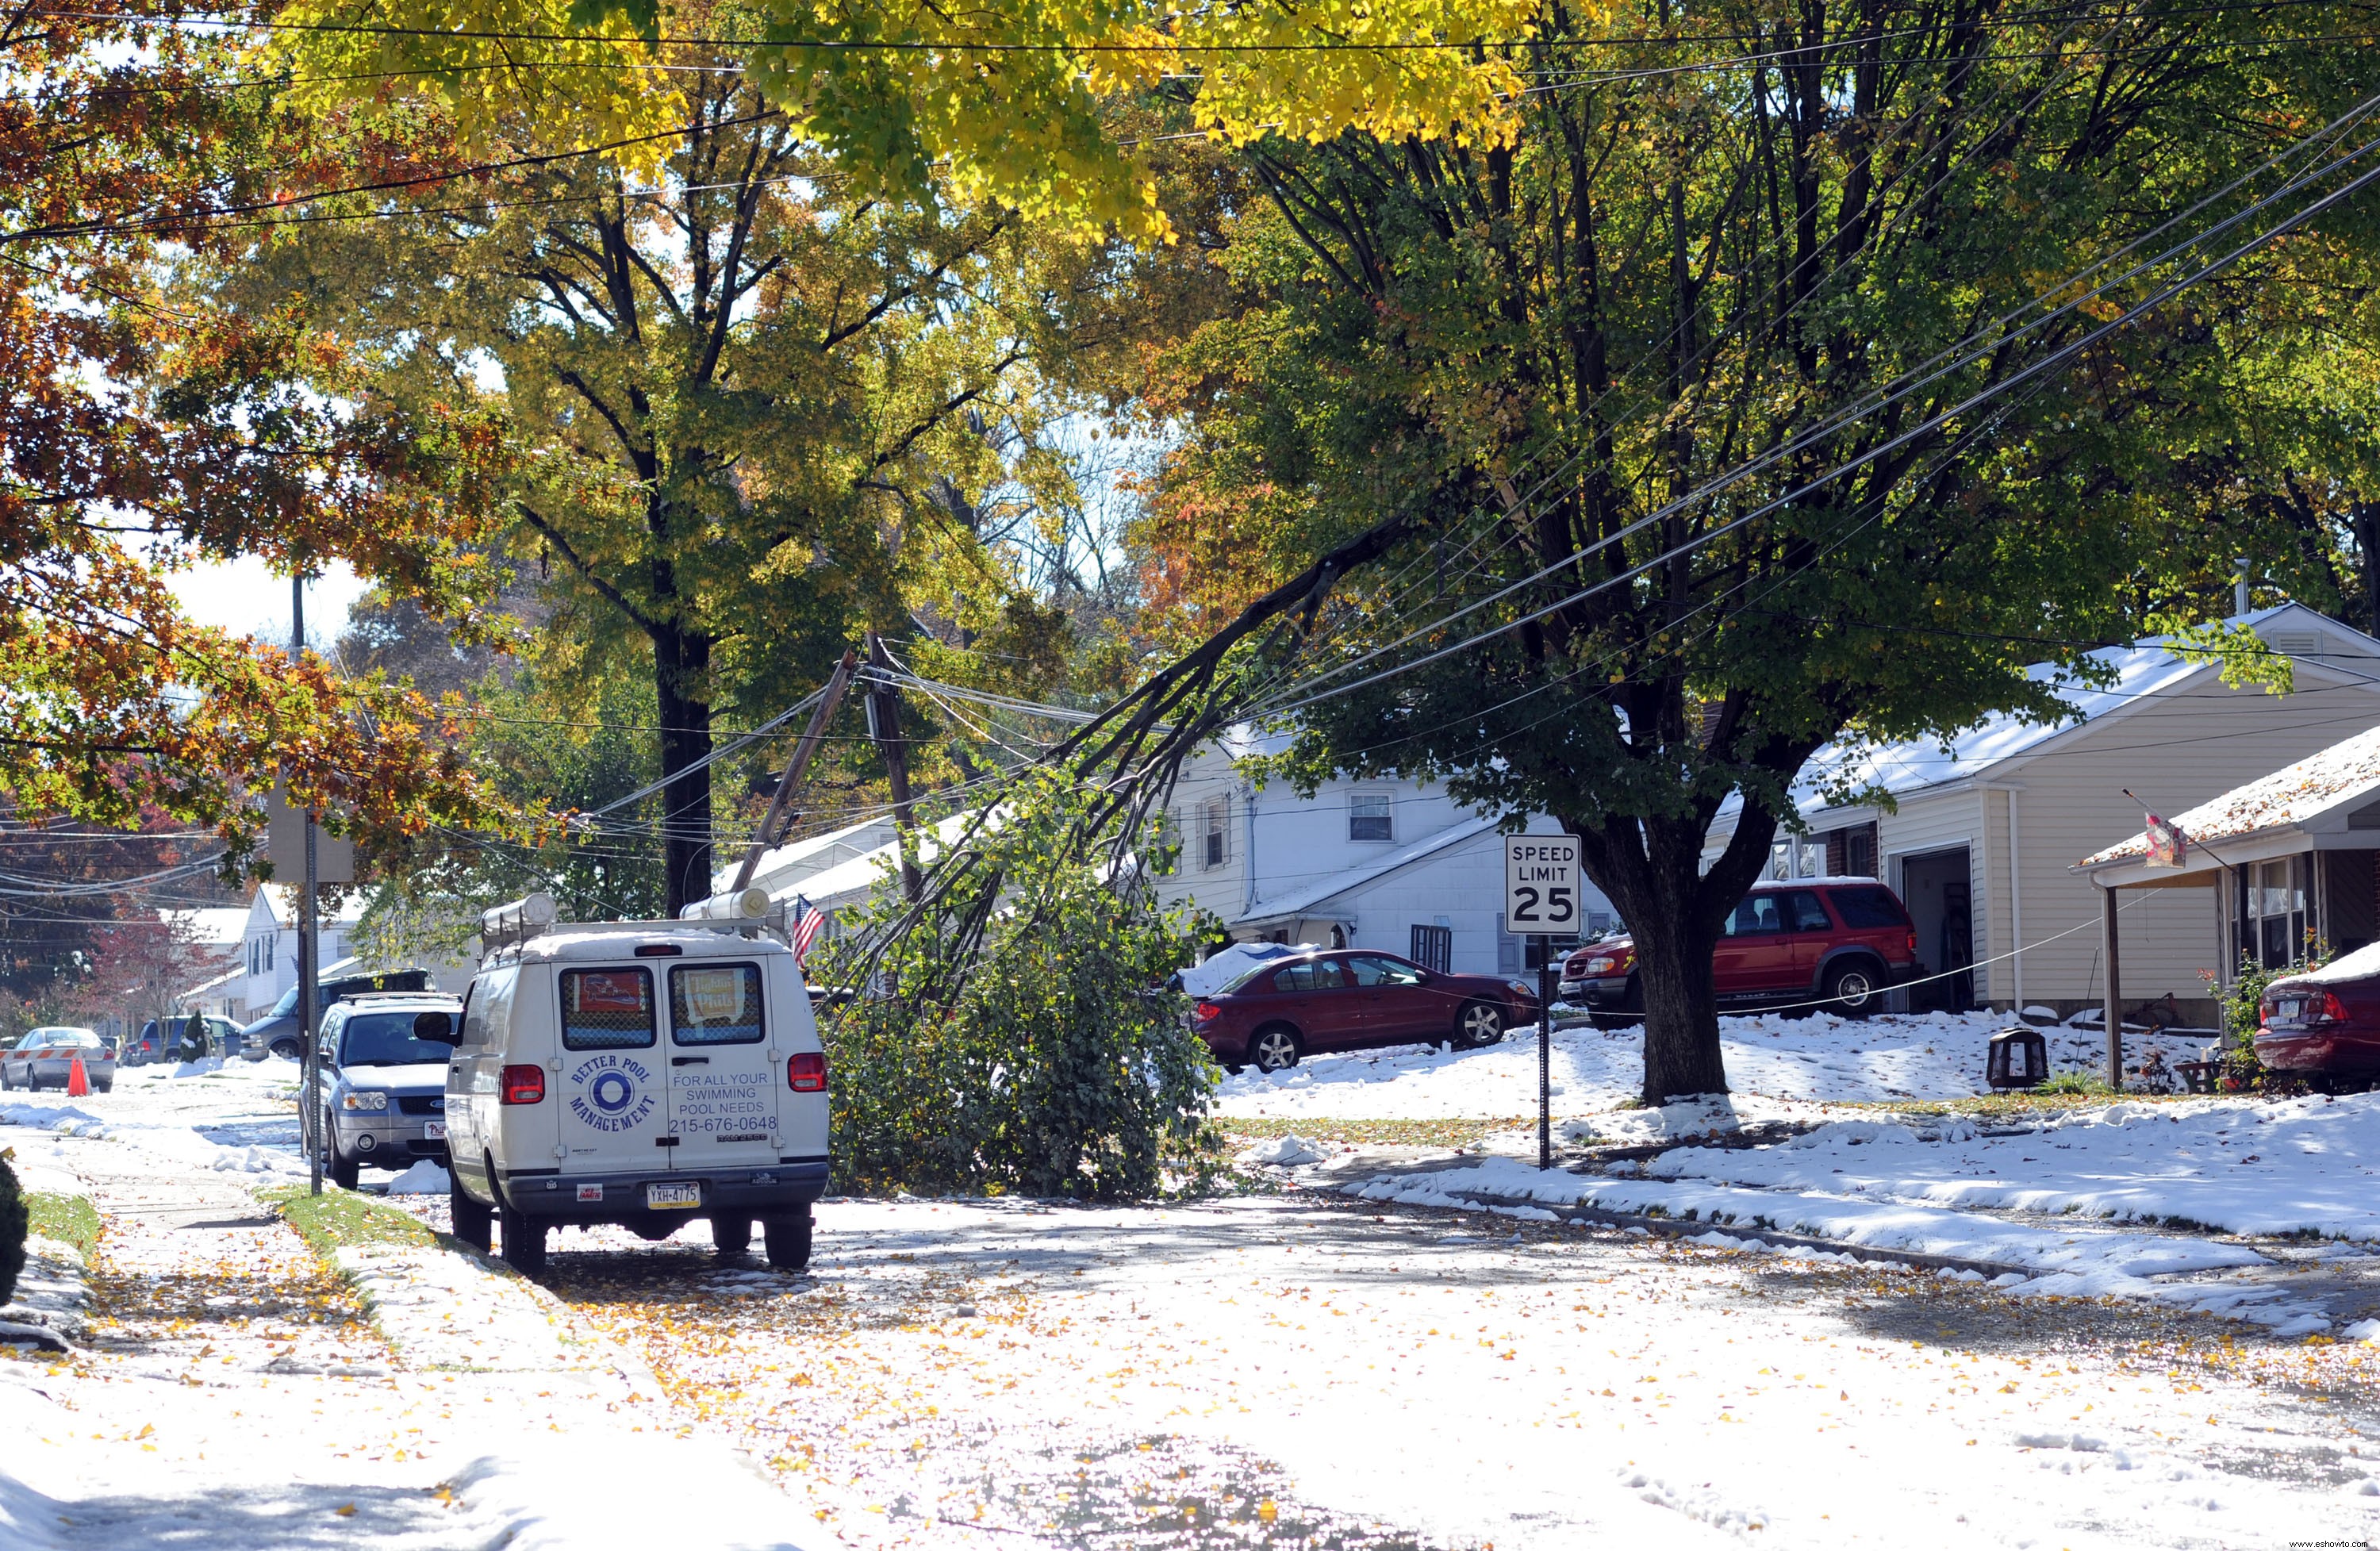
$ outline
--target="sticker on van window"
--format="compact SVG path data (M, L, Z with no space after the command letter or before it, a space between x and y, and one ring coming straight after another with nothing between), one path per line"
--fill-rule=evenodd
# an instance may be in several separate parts
M618 972L585 971L567 976L572 1012L584 1013L605 1012L641 1012L647 1010L650 984L643 971Z
M747 976L741 965L722 969L681 967L678 971L676 988L689 1020L702 1024L743 1024Z
M600 1132L616 1133L633 1130L651 1116L656 1106L652 1071L631 1058L608 1053L589 1058L570 1072L569 1109L582 1123Z

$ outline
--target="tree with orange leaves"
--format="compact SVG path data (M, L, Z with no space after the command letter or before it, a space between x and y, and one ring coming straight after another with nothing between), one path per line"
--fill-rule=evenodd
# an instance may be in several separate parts
M0 792L18 813L61 812L119 825L149 809L220 826L243 843L257 822L249 794L279 771L299 797L363 828L488 818L451 725L421 697L190 621L169 588L172 573L200 562L257 553L285 571L345 561L383 588L484 631L476 612L502 579L480 548L502 455L499 429L474 410L392 406L370 392L343 345L277 320L236 319L194 309L174 285L175 265L246 237L278 206L270 164L287 164L292 128L221 44L100 4L68 10L21 3L0 18Z

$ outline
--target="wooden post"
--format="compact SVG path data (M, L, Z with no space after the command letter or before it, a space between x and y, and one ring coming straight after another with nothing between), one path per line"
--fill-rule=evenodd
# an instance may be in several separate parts
M778 842L779 832L785 820L791 794L797 787L851 680L856 662L856 653L848 648L832 673L824 695L793 751L764 818L746 852L729 892L739 893L749 885L762 854Z
M905 749L899 724L897 692L886 679L879 679L869 686L870 727L885 760L892 805L900 877L905 899L916 902L922 883L912 853L913 804ZM870 667L889 675L892 664L878 634L869 631L866 637Z
M2110 887L2103 889L2103 935L2107 974L2105 985L2105 1014L2108 1085L2119 1093L2123 1089L2122 1048L2119 947L2118 891Z

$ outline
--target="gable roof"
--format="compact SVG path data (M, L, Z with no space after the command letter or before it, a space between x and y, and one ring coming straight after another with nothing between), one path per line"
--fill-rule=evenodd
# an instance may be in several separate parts
M2380 796L2380 727L2375 727L2169 818L2194 844L2303 824L2342 806ZM2088 867L2147 853L2145 831L2083 859L2075 866Z
M2056 741L2081 735L2091 727L2216 670L2212 664L2187 662L2168 648L2167 636L2153 636L2129 646L2100 648L2085 656L2113 672L2106 687L2058 682L2061 672L2053 664L2033 664L2025 675L2037 683L2056 685L2052 692L2079 715L2053 723L2033 724L2005 713L1994 713L1948 740L1912 739L1881 745L1836 742L1813 755L1792 787L1798 807L1807 816L1834 806L1817 795L1824 787L1840 783L1876 789L1899 797L1962 781L1995 777ZM2380 641L2293 600L2227 618L2226 625L2246 627L2301 664L2367 681L2380 690ZM1730 795L1721 809L1722 821L1740 808L1740 795ZM2299 649L2298 636L2312 636L2316 650Z
M1302 913L1324 902L1411 865L1449 847L1496 829L1500 821L1495 817L1478 817L1463 821L1352 868L1330 874L1269 900L1258 900L1232 919L1235 926Z

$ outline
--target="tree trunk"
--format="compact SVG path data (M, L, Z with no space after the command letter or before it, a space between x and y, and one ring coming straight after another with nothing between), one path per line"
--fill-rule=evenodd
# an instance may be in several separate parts
M708 897L712 891L711 777L708 757L712 748L708 684L711 642L708 636L666 628L653 633L662 763L664 779L662 794L666 915L674 919L686 904Z
M1712 955L1725 919L1765 866L1777 821L1755 805L1745 804L1727 849L1706 874L1700 867L1708 818L1701 814L1650 819L1614 818L1594 827L1565 821L1581 839L1585 871L1620 908L1635 947L1637 977L1645 1015L1643 1100L1654 1107L1682 1097L1729 1092L1720 1047Z

